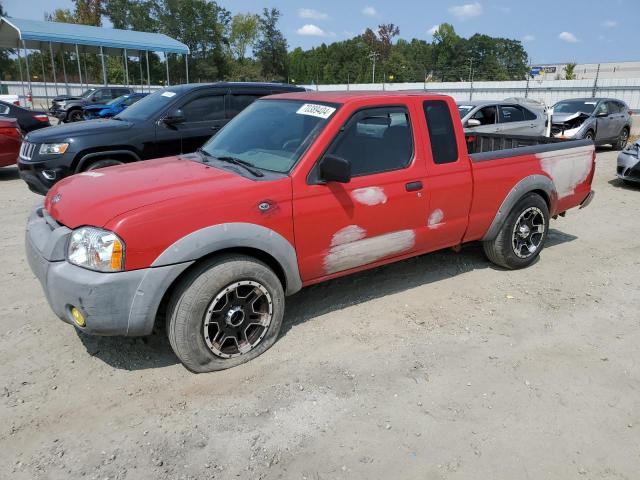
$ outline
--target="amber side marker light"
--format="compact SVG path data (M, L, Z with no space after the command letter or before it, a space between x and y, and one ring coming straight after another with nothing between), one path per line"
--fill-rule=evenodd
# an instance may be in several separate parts
M114 240L113 247L111 259L111 267L114 271L123 270L123 250L121 242L118 240Z
M85 327L86 326L86 322L84 317L80 311L75 307L71 307L70 312L73 319L77 326L81 327Z

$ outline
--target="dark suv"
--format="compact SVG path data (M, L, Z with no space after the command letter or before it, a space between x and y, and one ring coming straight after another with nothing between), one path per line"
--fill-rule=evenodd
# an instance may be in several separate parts
M100 88L90 88L79 96L58 96L53 99L50 109L50 114L55 117L64 122L73 122L83 120L83 107L90 104L105 104L110 101L123 95L133 93L132 88L116 87L102 87Z
M35 193L45 194L52 185L61 179L75 173L131 162L193 152L232 118L258 98L277 93L304 91L304 88L285 84L220 82L212 84L188 84L164 88L144 98L111 119L89 121L57 126L30 133L25 138L21 147L18 163L21 177Z

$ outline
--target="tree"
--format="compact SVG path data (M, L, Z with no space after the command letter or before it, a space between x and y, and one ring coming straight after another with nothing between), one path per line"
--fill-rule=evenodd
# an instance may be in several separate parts
M233 56L238 62L243 63L248 48L256 42L259 30L260 19L258 15L246 13L248 14L236 14L232 19L229 40L230 49Z
M576 78L575 71L576 63L568 63L564 68L565 73L564 78L566 80L575 80Z
M264 8L259 20L259 29L260 35L254 46L254 53L261 65L261 73L266 79L273 80L279 79L282 80L286 78L287 64L287 42L282 33L278 28L278 23L280 16L279 10L275 8L270 9Z

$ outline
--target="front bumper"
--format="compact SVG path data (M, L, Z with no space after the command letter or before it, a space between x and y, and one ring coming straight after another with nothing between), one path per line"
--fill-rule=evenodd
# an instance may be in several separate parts
M636 182L640 182L640 157L636 154L626 150L619 153L617 160L617 174L618 178L628 181Z
M172 283L193 261L173 265L113 273L96 272L70 264L65 259L70 229L55 222L41 206L29 218L26 234L26 253L30 267L42 285L49 304L56 315L62 320L87 333L99 335L116 335L137 336L151 334L161 300ZM73 306L79 309L85 318L86 326L79 328L72 319L70 311Z

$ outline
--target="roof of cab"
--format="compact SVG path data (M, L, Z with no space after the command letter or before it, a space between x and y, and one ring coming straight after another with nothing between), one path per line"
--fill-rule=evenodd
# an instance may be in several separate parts
M383 97L394 98L410 96L429 97L444 97L440 94L421 90L408 90L404 91L326 91L320 92L314 91L287 93L273 95L267 98L273 99L276 98L280 99L301 100L310 100L329 103L335 103L344 104L353 101L359 101Z

